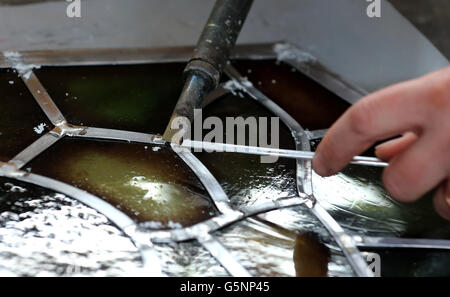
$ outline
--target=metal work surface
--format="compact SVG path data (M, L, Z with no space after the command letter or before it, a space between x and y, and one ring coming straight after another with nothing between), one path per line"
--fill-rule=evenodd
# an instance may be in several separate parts
M329 210L328 204L313 186L315 177L309 160L297 160L295 174L296 192L263 202L235 205L201 157L173 144L169 146L159 135L114 129L98 128L68 122L40 80L37 68L42 66L38 61L45 61L44 65L66 65L71 59L68 53L54 52L37 54L32 52L14 53L6 52L1 66L14 68L52 124L51 129L8 161L0 163L0 177L36 185L68 196L94 209L108 219L126 236L131 239L141 256L143 275L162 275L165 269L162 264L161 253L166 257L173 244L191 244L194 239L222 265L215 270L216 275L257 276L258 269L249 270L251 263L241 261L226 244L234 243L227 230L237 228L249 233L262 228L262 224L270 224L296 230L292 222L282 222L282 216L273 216L276 211L287 211L302 216L305 211L311 215L312 225L318 225L331 236L330 246L344 255L354 274L358 276L373 276L358 247L388 247L441 249L450 247L450 240L405 239L394 237L366 237L356 223L349 223L348 218L344 219L346 225L354 228L343 228ZM114 140L118 149L123 145L130 146L136 143L151 147L153 151L168 152L173 148L182 162L194 173L203 186L215 210L205 214L200 222L193 221L186 225L173 227L170 222L164 227L145 221L135 221L125 209L114 207L112 203L77 187L33 172L43 162L40 157L51 150L64 154L63 145L69 141L85 146L96 140ZM346 102L354 102L358 95L362 96L366 92L338 78L321 65L315 58L291 45L278 44L236 48L237 57L259 60L263 58L274 58L320 84L325 77L323 87L333 94L339 94ZM231 80L220 86L222 90L217 97L209 99L213 102L225 94L242 92L280 118L290 132L297 150L310 151L312 141L323 135L324 129L307 131L290 115L243 76L230 64L225 72ZM156 63L161 56L162 50L148 51L124 50L114 55L111 63L126 64ZM106 63L103 50L85 51L85 56L78 56L81 65L97 65L102 62ZM177 61L186 60L182 50L176 48L163 55ZM303 61L296 55L313 57ZM33 169L30 173L26 167L31 164ZM214 261L205 255L206 262ZM74 67L79 62L69 62ZM179 271L179 275L185 275L184 271ZM247 50L248 55L242 54ZM67 59L61 60L65 55Z
M315 55L325 66L344 78L369 91L373 91L390 84L415 77L448 65L448 60L405 18L387 1L382 0L382 19L371 19L367 17L366 10L369 2L360 0L341 0L337 1L323 0L259 0L254 3L237 44L275 42L287 40ZM67 2L62 0L37 3L43 1L23 1L5 0L0 3L32 3L27 5L0 6L0 50L45 50L91 48L147 48L194 45L215 1L195 0L186 1L178 0L107 0L96 0L82 1L81 19L68 18L66 14ZM417 19L428 10L422 8L431 6L442 12L447 0L419 0L422 4L416 7L416 1L400 1L394 1L405 12L404 6L417 13ZM444 32L445 28L439 27L424 32L440 32Z

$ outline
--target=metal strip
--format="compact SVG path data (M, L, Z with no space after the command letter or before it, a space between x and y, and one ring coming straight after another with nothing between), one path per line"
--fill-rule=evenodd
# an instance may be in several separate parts
M63 66L106 65L124 65L156 63L184 62L188 61L195 47L189 46L183 47L142 48L106 49L82 49L22 51L17 53L23 57L24 63L46 66ZM246 58L259 59L275 59L276 55L273 50L273 44L264 43L262 44L237 45L230 56L236 59ZM5 68L10 66L6 58L0 57L0 68Z
M330 233L347 258L350 264L354 270L357 275L361 277L373 277L374 275L372 271L369 268L366 261L362 256L356 245L356 243L350 235L346 234L342 228L326 210L316 201L315 205L310 205L306 204L311 210L313 214L317 217Z
M376 237L358 236L352 236L358 246L362 247L385 248L406 248L429 249L437 249L450 250L450 240L421 239L399 238Z
M303 160L313 160L315 153L310 151L291 150L270 148L266 147L261 147L241 145L237 145L225 143L220 143L190 140L191 139L185 139L181 145L183 147L187 149L195 149L216 152L221 152L236 153L265 156L274 156L282 158L287 158ZM382 167L387 167L389 164L377 158L361 156L355 156L349 164Z
M109 140L120 140L130 142L134 142L152 144L162 145L166 143L160 136L151 134L142 133L119 130L99 128L89 127L84 127L83 131L77 134L74 134L73 137L84 138L104 139Z
M21 77L27 87L39 105L52 123L56 126L66 121L63 115L59 109L53 101L33 71L29 71L26 75L21 75Z
M197 237L197 239L202 245L204 247L212 254L216 259L232 276L237 277L251 277L251 274L242 266L218 240L210 234L208 232L202 236Z
M309 140L314 140L321 139L325 136L328 131L328 129L321 129L319 130L315 130L311 131L305 130L305 132Z
M277 59L288 64L315 81L330 91L334 93L343 99L352 104L358 101L362 97L369 93L365 90L349 83L330 71L317 61L318 60L307 52L289 43L286 42L275 44L273 49L277 54Z
M149 231L152 242L159 243L165 243L173 241L177 242L191 240L196 238L202 234L214 232L232 224L257 215L263 213L284 208L295 207L307 203L309 200L298 197L294 197L290 198L286 198L244 208L240 210L234 210L234 212L220 215L189 227L179 229L159 231Z
M251 96L251 97L271 111L282 120L283 123L292 131L297 131L301 130L301 127L296 120L266 96L260 91L256 88L253 85L248 79L243 77L237 70L237 69L230 65L229 64L225 70L225 74L233 81L227 85L228 88L232 88L235 90L241 90L245 92Z
M279 210L285 208L293 207L301 205L306 203L310 200L298 197L288 198L278 199L274 201L267 202L250 206L251 207L246 207L239 209L244 213L245 217L249 217L268 212L275 210Z
M60 138L54 134L50 132L48 132L33 143L17 155L8 163L10 163L15 165L17 169L21 168L29 162L51 146L57 142Z
M323 209L313 195L312 180L312 166L311 161L307 161L297 160L297 188L300 197L310 199L309 203L306 203L313 213L323 224L339 246L343 251L353 269L358 276L373 276L373 272L368 267L366 262L357 248L355 243L350 236L346 235L344 231L341 227L328 213L325 209ZM252 84L242 77L238 71L229 65L225 73L234 81L238 88L246 92L257 101L262 104L276 115L281 118L282 122L290 129L294 138L297 150L306 151L310 151L311 149L308 137L300 124L270 99L254 88ZM285 55L288 56L290 53L286 51Z
M230 201L228 197L218 182L215 178L210 172L190 151L175 144L171 142L171 147L177 154L191 169L196 175L205 187L213 201L213 202L219 211L224 214L231 213L235 212L230 205Z

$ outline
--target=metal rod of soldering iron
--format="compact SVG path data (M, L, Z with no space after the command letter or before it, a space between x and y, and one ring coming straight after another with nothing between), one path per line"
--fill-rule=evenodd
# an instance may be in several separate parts
M256 155L267 156L274 156L278 157L308 160L312 160L314 157L314 152L280 149L260 147L239 145L220 143L216 143L200 141L197 141L185 139L181 145L181 147L192 149L211 151L218 152L239 153ZM355 156L350 164L380 167L387 167L388 163L373 157Z
M208 93L215 89L220 81L221 74L226 65L232 49L233 49L252 4L253 0L217 0L199 38L196 48L184 71L184 75L186 79L185 85L173 112L162 138L170 142L180 142L174 138L178 131L177 125L172 125L181 117L186 118L192 122L194 115L194 109L200 108L203 100Z

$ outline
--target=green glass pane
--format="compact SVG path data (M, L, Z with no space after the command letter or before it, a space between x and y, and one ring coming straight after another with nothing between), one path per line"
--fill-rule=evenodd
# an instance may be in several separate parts
M163 133L183 86L182 74L184 67L183 63L113 66L65 67L43 67L35 72L69 122L73 124L159 134Z
M33 161L29 166L33 172L59 180L85 190L106 200L139 221L152 221L161 223L160 228L169 227L176 227L176 224L189 225L205 220L215 214L208 195L193 173L175 154L170 148L138 144L81 140L64 140L52 147Z
M17 73L10 69L0 69L0 91L1 95L0 102L0 161L8 161L13 157L35 141L52 127L48 120L30 93Z

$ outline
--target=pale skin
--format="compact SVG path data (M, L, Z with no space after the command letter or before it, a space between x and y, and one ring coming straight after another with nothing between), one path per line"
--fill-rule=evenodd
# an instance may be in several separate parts
M399 136L393 140L385 142L375 148L376 155L380 158L389 161L389 166L384 169L382 178L385 187L392 197L402 202L411 202L415 201L431 190L436 189L433 202L436 212L445 219L450 220L450 66L419 78L397 84L371 94L362 99L346 111L333 125L318 147L313 162L313 168L319 175L326 176L332 175L343 169L353 157L363 152L372 146L375 142Z

